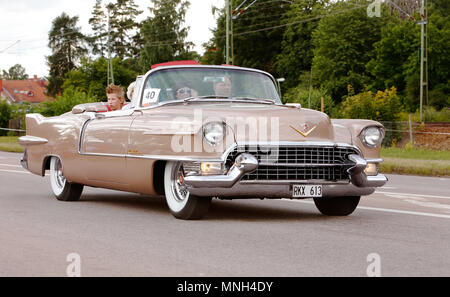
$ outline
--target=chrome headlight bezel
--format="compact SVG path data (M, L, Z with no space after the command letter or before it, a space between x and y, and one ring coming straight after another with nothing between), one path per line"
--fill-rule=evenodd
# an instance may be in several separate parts
M377 126L368 126L363 129L360 134L359 137L361 141L366 147L371 148L375 148L381 145L382 142L385 134L384 129L383 127Z
M225 125L224 122L210 122L205 124L204 124L202 128L202 137L204 141L208 144L212 146L216 146L222 142L225 137L226 131Z

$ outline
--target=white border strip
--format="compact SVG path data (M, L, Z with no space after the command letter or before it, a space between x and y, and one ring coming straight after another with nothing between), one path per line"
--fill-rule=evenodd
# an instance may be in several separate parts
M360 209L367 210L379 211L393 213L406 214L423 216L450 219L450 215L438 214L421 212L409 211L398 210L382 208L378 208L362 206L358 206L356 210ZM312 201L298 200L285 199L281 199L281 201L287 201L308 204L314 204L314 202Z

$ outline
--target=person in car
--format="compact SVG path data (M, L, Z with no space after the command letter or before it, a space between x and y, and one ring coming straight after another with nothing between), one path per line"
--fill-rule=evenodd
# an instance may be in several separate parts
M121 86L113 85L115 84L110 84L106 89L106 94L108 99L107 106L106 104L108 111L110 111L121 110L124 105L125 101L125 98L124 91Z
M175 85L173 89L173 96L176 100L183 99L191 97L194 97L198 95L198 92L192 88L188 82L180 82Z
M225 75L223 78L223 80L220 80L214 83L213 88L216 96L230 97L232 92L231 87L231 81L229 77Z

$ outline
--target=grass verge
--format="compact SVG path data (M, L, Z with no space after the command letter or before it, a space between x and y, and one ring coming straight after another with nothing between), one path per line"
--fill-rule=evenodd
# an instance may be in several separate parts
M0 136L0 151L13 152L19 152L19 153L24 151L24 147L19 144L18 141L18 137L16 136Z
M380 171L384 173L406 174L432 176L450 176L450 151L441 151L413 148L406 149L396 148L381 148L381 156L384 161L381 165Z

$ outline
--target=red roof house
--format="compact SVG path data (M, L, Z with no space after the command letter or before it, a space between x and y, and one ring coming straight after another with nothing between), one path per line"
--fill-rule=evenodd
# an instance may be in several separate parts
M35 77L27 80L0 80L0 99L5 100L11 104L26 102L34 103L38 104L51 98L47 95L46 86L48 85L48 81L44 79L33 76Z

